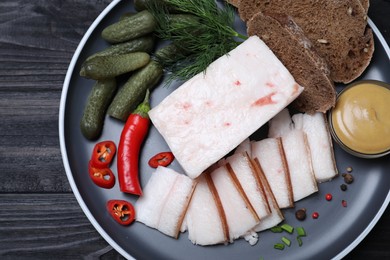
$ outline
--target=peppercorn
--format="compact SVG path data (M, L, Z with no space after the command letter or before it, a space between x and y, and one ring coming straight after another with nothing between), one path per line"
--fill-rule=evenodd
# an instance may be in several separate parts
M313 212L312 214L312 218L315 219L317 219L319 217L319 213L317 212Z
M347 207L347 201L346 200L342 200L342 205L343 207Z
M297 210L295 213L296 218L301 221L303 221L306 217L306 209L302 208L302 209Z
M346 191L347 189L347 185L346 184L342 184L341 183L340 188L342 191Z
M332 200L332 196L329 192L328 195L327 193L325 197L327 201L331 201Z
M353 183L354 179L355 178L351 175L353 174L347 173L342 175L344 177L344 181L346 184L350 184Z

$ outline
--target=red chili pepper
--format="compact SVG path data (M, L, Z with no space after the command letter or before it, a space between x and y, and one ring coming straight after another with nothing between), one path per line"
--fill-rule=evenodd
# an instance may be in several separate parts
M162 152L153 156L148 162L149 166L153 168L157 168L159 166L167 166L172 163L173 159L174 161L174 156L172 152Z
M99 168L93 167L91 160L89 163L89 173L90 177L94 183L100 187L104 188L109 189L113 187L115 183L115 177L113 173L110 168Z
M139 153L143 142L147 134L150 123L148 112L150 110L149 99L149 91L148 89L144 100L134 111L128 118L122 131L118 148L117 168L118 172L118 177L121 191L137 195L142 195L142 191L139 180Z
M94 168L106 168L110 165L112 161L116 151L116 147L114 142L110 141L104 141L97 143L94 147L93 152L91 158L91 162Z
M134 221L135 217L135 210L132 204L126 201L122 200L109 200L106 205L106 207L111 216L120 224L123 225L128 225L132 223Z

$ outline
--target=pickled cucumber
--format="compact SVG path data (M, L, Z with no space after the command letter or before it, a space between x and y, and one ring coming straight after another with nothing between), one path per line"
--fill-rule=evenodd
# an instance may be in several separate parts
M123 42L143 36L148 34L154 31L157 25L156 21L153 15L149 11L145 10L131 16L126 19L123 19L115 23L108 26L102 31L101 35L103 39L110 43L118 43Z
M97 81L93 87L90 93L86 104L84 110L82 118L80 122L80 128L82 133L86 138L90 140L94 140L98 138L101 134L107 109L111 102L115 94L116 90L116 80L112 78L107 80Z
M143 99L145 95L147 89L152 90L156 86L163 74L163 68L157 61L151 60L146 66L140 69L133 74L128 80L119 90L115 96L109 107L107 112L110 116L119 119L125 122L130 114Z
M111 46L88 57L86 60L89 60L94 57L98 56L102 56L117 55L130 53L135 52L143 52L150 53L154 50L155 39L154 35L149 35L143 36L123 43L119 43Z
M80 76L92 79L98 80L110 78L118 76L128 72L136 70L144 66L149 62L150 58L149 54L142 52L135 52L126 54L105 56L97 56L92 58L88 60L83 63L80 72Z

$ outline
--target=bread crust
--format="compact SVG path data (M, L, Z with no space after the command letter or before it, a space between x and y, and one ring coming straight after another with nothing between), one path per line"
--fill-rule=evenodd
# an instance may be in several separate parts
M264 41L292 74L297 83L304 87L304 91L291 105L299 111L308 113L321 112L325 112L335 105L336 97L336 92L333 83L329 77L329 69L325 60L320 57L315 50L310 40L306 37L301 29L290 16L284 14L270 13L264 14L260 12L252 17L247 23L247 29L248 35L256 35Z

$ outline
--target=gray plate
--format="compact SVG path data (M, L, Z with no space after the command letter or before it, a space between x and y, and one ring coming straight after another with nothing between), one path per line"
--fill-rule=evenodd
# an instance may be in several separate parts
M113 1L94 22L80 43L69 67L64 84L60 108L59 126L61 149L65 168L72 189L81 207L98 232L120 253L127 258L146 259L258 259L262 257L266 259L312 259L319 256L324 259L341 258L353 249L368 233L376 223L389 203L390 197L390 163L389 156L380 159L370 160L356 158L346 153L335 144L335 151L338 169L343 172L348 166L352 166L355 179L346 192L342 192L339 187L343 182L341 177L320 185L318 193L296 203L296 209L303 207L307 209L309 216L304 222L297 221L294 216L295 209L284 210L286 222L294 226L303 226L309 235L303 238L303 246L299 248L294 236L285 235L291 238L293 244L282 251L273 249L274 243L279 242L282 235L268 231L260 233L258 245L251 246L242 239L227 246L222 245L203 247L194 245L187 239L187 233L181 234L178 240L170 238L153 229L136 222L127 228L119 225L106 213L105 204L109 199L125 199L135 203L136 196L121 193L117 182L113 189L108 190L99 188L91 182L87 173L89 157L95 142L90 142L83 138L79 128L79 123L86 100L94 82L80 77L78 73L82 62L89 55L108 46L100 37L100 33L104 27L118 20L121 14L134 9L129 1ZM390 82L390 60L390 51L383 38L373 23L369 22L375 34L376 50L371 64L360 79L374 79ZM141 152L140 168L142 185L145 185L152 171L147 165L147 160L156 153L169 148L153 126ZM102 135L99 140L112 140L117 143L124 123L122 123L107 117ZM151 103L153 107L157 104L177 86L166 88L160 86L153 93ZM245 33L245 26L237 18L236 29ZM310 215L315 210L321 215L317 220L313 220ZM329 202L324 199L326 193L333 193L333 200ZM182 172L180 166L175 162L171 167ZM347 208L341 206L341 200L346 200L348 204ZM111 167L116 175L116 160ZM254 137L259 139L262 134L261 129ZM343 86L338 86L339 91Z

